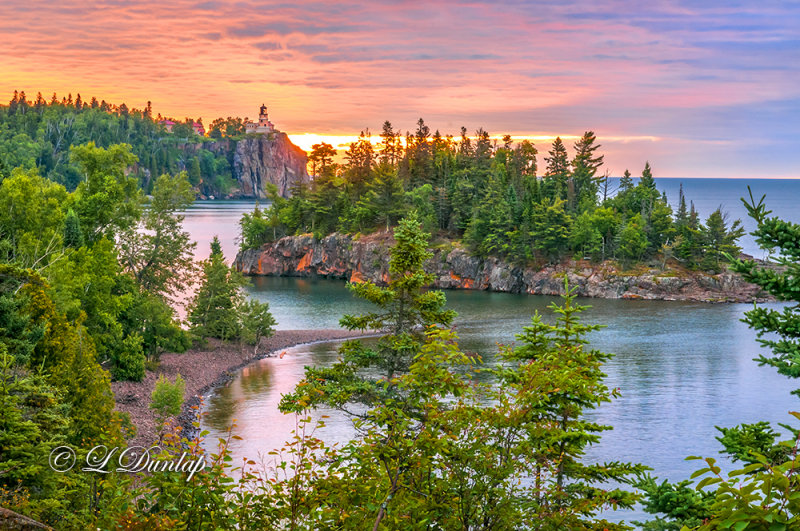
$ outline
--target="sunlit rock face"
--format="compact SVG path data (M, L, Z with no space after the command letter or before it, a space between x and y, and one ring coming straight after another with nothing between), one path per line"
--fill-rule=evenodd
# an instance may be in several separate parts
M634 273L621 270L615 262L594 263L570 260L557 264L518 266L493 257L483 259L472 256L457 243L432 248L433 257L426 262L425 269L434 276L433 287L445 289L473 289L545 295L560 295L564 290L564 277L580 296L616 299L687 300L719 302L747 302L766 299L757 287L744 281L737 275L728 271L715 275L696 271L640 268ZM336 233L320 239L307 235L285 237L271 244L240 252L233 265L240 271L249 275L282 276L321 276L357 282L370 281L382 285L388 283L388 249L393 243L392 237L383 232L358 238Z
M276 132L269 134L259 135L237 141L233 159L233 176L240 183L241 195L246 197L267 198L265 183L271 183L276 185L281 196L288 197L294 184L298 182L309 183L309 176L306 169L307 163L307 155L303 150L293 144L285 133Z
M188 155L195 155L200 147L213 152L218 155L222 154L232 160L232 176L238 183L237 189L231 193L231 197L264 199L268 197L265 185L271 183L277 186L279 195L289 198L294 183L308 183L310 179L307 170L307 153L292 143L288 136L282 132L276 131L268 134L254 134L238 140L223 139L215 142L205 142L201 144L187 144L184 148Z

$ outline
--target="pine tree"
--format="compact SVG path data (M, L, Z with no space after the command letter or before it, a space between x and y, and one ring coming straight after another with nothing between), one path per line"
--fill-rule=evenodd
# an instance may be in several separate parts
M402 215L405 210L403 185L396 172L391 166L379 165L375 172L375 176L366 193L358 203L369 212L370 217L384 224L387 231Z
M284 396L280 407L285 411L306 409L310 404L325 403L334 407L344 407L347 403L356 402L372 405L400 395L402 391L392 384L393 378L407 371L424 341L424 330L430 326L448 326L455 316L454 312L444 309L445 297L442 292L423 289L433 280L432 276L424 272L423 263L433 255L427 249L429 234L422 232L417 214L413 212L399 222L394 234L396 242L390 251L388 287L380 287L370 282L356 283L347 285L354 295L377 306L378 310L357 316L345 315L339 323L348 330L377 330L385 333L373 348L358 340L346 341L340 349L341 360L329 368L308 368L304 379L293 394ZM371 367L377 374L365 374L362 369Z
M586 448L597 442L602 432L610 428L585 418L585 413L618 396L603 383L602 365L610 359L611 355L587 347L586 334L602 327L580 323L579 314L589 307L575 304L576 295L565 279L562 306L553 303L550 307L556 315L556 322L548 325L537 312L527 327L517 336L518 346L501 350L500 357L505 363L503 367L495 371L501 381L498 400L502 418L514 419L505 430L499 430L512 440L520 436L518 453L510 459L519 459L529 470L527 476L532 483L525 496L528 518L522 521L540 520L542 529L620 529L605 521L594 521L595 516L610 503L630 508L638 499L637 495L622 488L609 488L606 481L629 484L646 469L641 465L617 462L596 464L582 462ZM492 438L496 446L509 444L503 436Z
M630 190L634 187L630 172L627 168L620 180L620 193Z
M245 300L241 289L248 283L245 278L226 264L224 258L218 238L215 236L211 244L211 254L208 260L203 262L200 286L189 307L188 320L194 333L199 337L204 338L211 337L227 340L239 338L242 330L240 321L236 310Z
M741 249L737 244L738 240L744 233L740 220L735 220L729 227L726 217L719 208L710 215L705 224L703 256L702 267L717 271L721 271L721 263L725 256L737 256Z
M65 247L79 248L84 244L83 235L80 226L80 220L73 210L70 207L65 218L63 241Z
M573 207L580 204L583 208L595 205L597 200L598 184L596 177L597 171L603 163L604 156L594 154L601 146L595 143L597 139L593 131L587 131L575 144L576 152L572 162L572 177L574 184L576 203Z
M552 144L552 148L548 153L549 156L544 158L547 164L543 185L545 195L553 199L566 199L568 191L569 164L567 151L560 137L557 137Z
M688 224L689 218L685 196L683 190L682 182L679 187L679 207L675 219L675 225L677 230L679 231Z
M402 155L402 149L400 132L395 132L391 124L387 119L382 127L379 157L380 163L392 166L396 166Z
M642 172L642 176L639 185L647 189L655 191L656 189L655 181L653 177L652 170L648 161L645 166Z

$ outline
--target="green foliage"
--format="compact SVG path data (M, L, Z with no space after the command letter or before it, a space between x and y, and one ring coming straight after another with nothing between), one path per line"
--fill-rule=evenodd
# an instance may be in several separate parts
M78 217L72 209L69 209L65 218L64 227L63 242L65 247L80 248L84 243L83 234L80 225L80 221Z
M349 330L377 330L385 332L373 348L357 340L345 341L340 350L341 360L329 368L308 368L303 385L296 393L283 397L280 407L285 411L301 411L313 404L324 403L334 407L345 407L350 401L371 405L400 392L398 386L389 383L399 374L407 372L419 350L427 327L434 325L447 326L455 316L454 312L444 309L445 299L443 292L422 289L433 280L423 269L423 263L432 255L427 250L429 234L422 232L417 214L413 212L401 221L395 232L396 245L391 249L388 286L381 287L369 282L347 285L353 294L376 305L379 310L356 316L346 314L339 323ZM361 371L369 366L378 373L374 376L363 375Z
M255 301L246 301L243 288L250 283L246 278L225 263L218 239L215 237L211 244L211 254L208 260L203 262L200 285L189 306L188 320L195 335L201 338L213 337L225 340L240 339L257 347L261 338L271 336L275 322L269 311L268 304Z
M117 343L113 350L110 358L113 364L111 371L112 376L117 380L122 380L141 381L145 375L145 363L146 359L143 349L143 338L137 334L127 336L124 340Z
M752 424L743 424L731 428L715 427L723 435L716 439L722 444L724 449L720 452L730 455L733 461L741 461L748 464L758 462L756 455L766 458L770 463L779 464L789 457L789 448L785 445L775 444L779 434L772 429L769 423L763 421Z
M8 320L13 324L12 333L23 333L10 341L0 335L0 347L4 355L13 358L18 367L43 375L47 383L57 389L63 398L64 403L69 405L70 424L69 441L107 441L119 435L112 428L114 402L107 373L97 363L93 341L80 322L72 323L62 314L58 312L54 303L48 295L48 285L37 273L12 266L0 264L0 275L3 279L0 300L15 314Z
M315 505L310 508L306 528L381 529L417 529L424 525L439 529L513 529L527 526L537 529L628 529L627 525L610 523L597 516L601 509L631 507L638 497L622 488L606 487L605 482L628 483L645 468L627 463L585 464L581 459L587 446L598 441L600 432L610 428L584 419L582 413L607 401L615 394L602 384L601 364L610 356L585 347L584 334L598 327L580 324L576 315L582 310L568 289L564 305L552 307L559 317L555 325L546 325L538 314L519 337L520 347L502 349L500 369L491 371L496 380L479 382L473 379L479 359L461 352L454 333L444 328L453 319L440 293L421 290L431 278L423 272L427 239L414 215L401 221L395 233L396 246L392 249L389 286L382 288L366 282L352 287L355 294L375 304L379 310L364 315L343 317L342 324L351 329L377 329L385 332L372 348L355 339L342 344L339 361L330 368L309 367L294 392L282 398L281 409L298 412L321 405L337 408L352 416L359 435L326 460L325 471L317 474L305 492Z
M92 142L98 147L107 148L115 144L129 144L138 161L127 168L131 176L145 192L149 192L156 177L166 173L173 174L185 170L190 172L193 186L202 194L223 196L230 192L233 182L229 160L236 148L236 138L244 135L244 120L238 118L218 119L213 122L209 132L212 138L228 137L230 141L216 145L199 144L208 140L196 135L191 126L193 119L175 120L176 124L171 134L160 124L161 116L154 117L149 105L143 109L129 109L124 103L118 106L95 100L96 105L88 104L77 106L56 98L49 103L42 99L37 103L19 100L18 96L8 106L0 105L0 169L0 173L10 173L11 168L38 169L40 174L63 185L70 191L75 189L83 179L79 163L70 159L70 148ZM220 125L225 133L220 134Z
M545 324L538 312L518 336L519 346L501 351L504 366L496 371L500 380L499 403L509 408L517 423L511 433L520 433L512 459L523 460L534 481L526 495L531 501L528 511L547 521L551 529L587 529L595 514L605 507L630 507L638 500L636 495L621 488L613 488L603 485L607 480L629 485L635 476L647 469L639 465L615 462L598 464L583 463L581 459L587 446L598 442L601 432L611 428L583 419L584 411L593 409L617 396L617 391L610 390L601 382L605 376L601 368L611 355L587 348L586 334L597 329L599 325L586 325L580 322L579 314L587 308L574 303L575 294L565 282L564 304L550 306L557 318L554 324ZM602 522L610 529L620 527Z
M360 233L391 229L408 210L416 210L424 229L453 240L461 238L473 254L480 257L497 256L522 265L530 260L555 262L573 256L603 260L611 258L633 261L648 260L660 254L663 266L673 257L692 269L702 267L720 270L724 254L740 237L736 223L711 240L699 222L687 223L687 214L676 221L666 198L656 188L651 166L647 163L636 186L627 171L617 195L608 197L608 176L598 174L604 161L595 134L588 130L575 144L572 160L562 139L557 138L545 158L547 165L543 176L537 176L537 150L528 140L515 145L507 135L502 145L493 144L487 131L480 129L471 139L464 128L460 140L431 131L421 119L414 134L408 135L404 149L401 136L388 121L384 124L376 154L366 131L348 148L344 164L333 163L334 150L326 143L315 145L309 159L313 180L310 184L296 183L288 199L272 195L270 208L243 215L241 222L241 249L252 249L287 235L312 233L319 239L333 232ZM626 227L625 239L619 236Z
M126 270L134 276L141 289L151 294L160 296L168 300L186 290L194 272L193 251L196 245L182 226L184 216L180 213L188 207L195 198L185 172L173 176L163 174L156 181L150 203L140 223L129 227L119 236L120 260Z
M178 374L172 382L163 375L160 376L156 383L153 391L151 395L151 401L149 408L154 411L160 423L163 423L167 418L179 415L183 404L185 391L185 382L182 377Z
M130 145L124 144L114 145L106 149L95 146L94 141L84 145L73 146L70 151L70 160L80 168L83 179L76 189L74 208L80 219L80 224L86 241L92 243L103 237L113 240L122 231L131 229L141 214L142 195L134 178L126 176L126 169L138 160L132 153Z
M688 457L694 460L703 460L706 466L696 471L690 478L701 478L695 486L702 493L705 516L696 529L703 531L722 529L748 530L753 529L788 530L800 527L800 480L797 471L800 467L800 430L783 424L792 434L792 439L776 442L778 435L765 421L728 428L717 428L723 435L717 438L733 461L742 461L745 467L724 473L714 458ZM752 233L763 248L778 251L778 261L782 269L764 267L751 260L731 259L731 267L745 278L781 300L800 302L799 266L800 262L800 226L770 216L763 198L756 204L751 192L749 201L742 200L758 228ZM760 364L775 367L779 373L792 378L800 377L800 350L797 305L789 305L781 311L759 307L747 312L743 320L756 331L762 345L771 349L772 356L760 356L757 360ZM723 242L727 233L738 229L736 224L729 229L725 227L724 217L717 212L708 220L713 229L708 234L718 235L716 246ZM670 505L658 502L658 492L649 492L652 511L670 514ZM688 225L693 223L692 214L685 220L685 206L679 210L679 220ZM683 523L697 527L697 518L686 518ZM789 411L790 415L800 421L800 413ZM762 339L768 333L772 338Z
M252 214L247 213L243 214L240 223L241 236L240 245L240 250L255 249L259 248L263 244L277 239L277 223L273 223L274 217L268 217L272 211L263 211L257 203Z
M629 219L620 232L618 245L621 256L628 261L635 261L641 259L647 249L648 243L641 216L637 214L633 217Z
M632 522L645 531L679 531L685 527L696 528L711 516L711 506L714 494L697 490L691 486L691 482L687 480L674 484L665 481L659 483L649 475L645 475L633 485L642 491L646 500L643 504L643 509L650 514L663 514L665 518L660 517L650 521L642 522Z
M719 271L721 268L721 262L725 256L737 256L741 250L736 244L737 240L745 233L739 220L734 221L729 227L725 216L719 208L710 215L705 224L704 253L704 259L702 262L702 267L712 269Z
M775 253L774 260L785 269L765 268L750 260L734 260L731 267L742 275L744 279L761 287L765 291L782 301L800 301L800 229L800 225L768 216L771 212L767 210L762 197L758 204L750 195L750 202L745 204L751 216L758 224L757 229L752 233L761 247ZM781 374L791 378L800 377L800 325L800 312L797 305L788 305L781 310L762 307L757 307L746 313L744 321L756 331L761 345L770 349L773 354L769 357L762 355L756 360L761 364L774 367ZM777 338L763 336L774 333L778 334ZM800 395L800 389L793 393Z
M245 342L254 346L254 355L256 354L261 339L271 337L274 333L275 319L269 311L269 307L268 303L262 303L253 299L250 299L239 305L236 311L240 315L241 323L241 339Z
M591 214L584 211L576 220L573 226L570 241L572 248L580 250L578 257L590 257L594 259L601 258L603 253L603 235L597 227Z
M17 263L24 267L41 269L57 259L62 251L62 226L65 215L65 203L67 199L67 193L64 187L39 176L36 170L24 170L17 168L0 185L0 240L4 244L0 249L0 257L4 261Z

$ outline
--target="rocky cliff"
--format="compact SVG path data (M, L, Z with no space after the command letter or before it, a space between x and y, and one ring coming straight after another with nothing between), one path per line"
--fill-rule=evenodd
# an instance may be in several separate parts
M277 185L280 196L287 197L293 184L297 182L309 182L309 177L307 171L307 155L303 150L293 144L285 133L277 132L268 135L260 134L237 141L233 159L233 176L239 181L242 194L249 197L263 198L267 197L264 186L267 182Z
M623 272L616 263L609 261L599 264L582 261L572 261L541 267L519 267L495 258L482 259L474 257L457 244L447 243L433 247L434 256L424 265L426 270L435 276L434 287L446 289L474 289L559 296L563 291L564 275L580 296L617 299L681 300L717 302L747 302L764 299L758 287L745 282L736 274L727 271L716 275L675 268L665 270L642 268ZM308 276L318 275L358 282L367 280L382 284L388 280L388 248L394 242L386 233L355 238L348 235L334 234L318 241L310 235L283 238L259 249L247 250L238 254L233 265L247 275Z
M281 197L289 197L292 185L298 182L309 182L309 176L307 172L307 156L305 151L294 145L284 132L276 132L268 134L254 134L238 140L225 139L215 142L206 142L184 147L186 151L196 150L200 147L218 154L223 153L232 161L232 176L239 182L239 189L236 195L240 197L253 198L267 198L265 183L275 184Z

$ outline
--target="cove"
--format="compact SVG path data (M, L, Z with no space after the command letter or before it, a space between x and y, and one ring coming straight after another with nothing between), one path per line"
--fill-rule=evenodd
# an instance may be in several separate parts
M751 304L716 304L662 301L579 299L579 303L592 306L583 313L585 322L603 324L607 327L590 335L591 346L616 355L605 367L607 386L621 389L622 397L591 413L590 419L614 426L586 456L595 461L625 460L643 463L653 468L653 474L663 479L686 479L699 464L683 460L689 455L720 457L716 426L726 427L765 419L773 423L789 421L788 411L798 409L797 400L790 395L794 383L752 360L760 351L753 332L740 319ZM336 358L336 342L331 342L288 348L282 358L263 359L242 370L228 385L215 390L206 397L201 429L209 431L207 447L213 449L218 437L224 437L235 418L235 433L243 439L231 441L234 463L241 463L243 456L257 460L287 441L296 424L293 416L282 415L276 407L282 393L289 392L302 376L304 365L332 363ZM456 323L462 349L480 354L485 363L492 363L499 343L511 343L536 310L550 318L547 306L558 298L477 291L447 291L448 306L459 313ZM268 301L281 329L337 328L341 314L365 311L369 306L353 298L341 280L262 277L253 279L252 297ZM331 415L326 427L316 434L330 443L347 440L354 434L349 420L335 412L320 410L316 415ZM644 518L643 514L615 513L607 517Z

